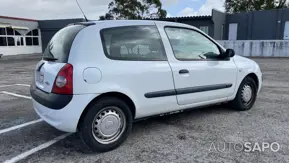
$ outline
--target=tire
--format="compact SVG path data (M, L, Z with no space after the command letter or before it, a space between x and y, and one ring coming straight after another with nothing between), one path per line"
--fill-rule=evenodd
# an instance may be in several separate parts
M241 83L236 96L234 100L230 103L231 108L238 111L243 111L250 110L253 106L256 100L257 96L257 89L258 91L257 85L254 79L248 76ZM251 90L251 99L249 96L250 88Z
M80 125L79 130L80 137L82 141L87 147L94 152L106 152L114 149L121 145L125 141L129 135L132 129L132 124L133 120L131 111L127 104L123 101L117 98L113 97L105 97L98 100L90 106Z

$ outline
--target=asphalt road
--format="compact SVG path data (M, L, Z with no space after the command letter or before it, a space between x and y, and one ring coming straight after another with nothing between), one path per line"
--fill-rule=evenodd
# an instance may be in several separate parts
M139 122L134 124L133 131L126 142L121 146L113 151L105 153L94 153L84 150L77 134L73 134L45 148L31 152L29 156L25 158L20 158L32 149L38 149L44 144L66 133L59 131L51 127L45 122L35 122L39 118L33 110L31 102L29 98L17 97L1 92L4 91L19 94L29 97L29 87L24 85L29 85L33 78L33 71L36 64L40 58L38 55L23 55L19 56L5 57L0 60L0 163L1 162L17 158L22 162L55 162L59 163L78 162L96 163L109 162L118 162L122 163L135 162L224 162L242 162L246 163L251 162L288 162L289 158L289 77L289 59L253 59L260 64L264 76L263 87L254 107L250 111L244 112L238 112L218 106L198 109L183 113L164 117L155 118ZM279 144L279 150L275 152L267 149L261 152L257 150L249 152L242 150L232 148L230 145L240 144L240 142L249 142L253 144L271 143L275 142ZM5 129L32 121L36 123L13 130L1 133ZM14 84L25 84L23 85L12 85ZM274 145L274 149L278 148Z

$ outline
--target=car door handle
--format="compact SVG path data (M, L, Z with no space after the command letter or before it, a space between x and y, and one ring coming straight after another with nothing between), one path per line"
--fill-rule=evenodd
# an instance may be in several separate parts
M188 74L190 72L186 69L183 69L179 71L179 74Z

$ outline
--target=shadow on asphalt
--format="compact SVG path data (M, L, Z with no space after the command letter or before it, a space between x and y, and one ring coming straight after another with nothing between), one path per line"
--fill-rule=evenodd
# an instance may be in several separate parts
M144 120L138 121L133 124L133 129L131 135L134 135L141 131L144 128L148 129L152 128L155 124L159 124L174 125L179 127L179 125L181 125L175 122L191 120L191 122L194 118L201 117L205 116L209 114L230 114L235 112L237 112L233 110L220 105L216 105L218 106L214 106L199 108L189 109L181 113L174 114L149 118ZM66 140L62 140L61 142L56 144L54 147L57 148L65 148L65 150L59 150L64 152L66 152L62 154L77 153L88 155L91 154L97 154L96 152L92 152L86 145L83 144L81 140L78 133L75 133L67 138ZM178 139L184 139L181 135Z

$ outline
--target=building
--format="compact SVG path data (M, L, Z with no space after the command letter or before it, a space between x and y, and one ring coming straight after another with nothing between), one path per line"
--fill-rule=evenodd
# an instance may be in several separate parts
M195 26L199 28L208 34L212 37L217 40L289 40L289 7L284 9L278 9L262 11L245 12L232 14L228 14L217 10L212 9L212 16L205 16L183 17L173 17L161 19L159 20L166 21L171 21L183 23Z
M42 20L37 20L22 18L10 17L4 16L0 16L0 54L6 55L27 54L42 53L49 41L56 32L68 24L76 22L84 21L84 19L76 19Z
M9 55L21 54L40 53L42 52L41 31L39 28L38 21L36 20L20 18L1 16L0 17L0 54Z
M289 40L289 9L287 8L285 9L279 9L263 11L248 12L244 13L230 14L226 16L226 31L224 39L227 40L284 40Z
M231 41L238 40L289 40L289 8L285 9L278 9L263 11L246 12L231 14L229 14L213 9L211 16L172 17L161 19L154 19L152 20L169 21L183 23L199 28L212 37L217 40L227 40ZM9 55L18 54L41 53L55 33L62 28L71 23L85 21L82 18L74 19L44 20L35 20L0 16L0 54Z
M245 12L232 14L228 14L214 9L213 8L211 16L201 16L179 17L170 17L162 19L152 19L154 20L167 21L183 23L194 26L201 29L212 37L217 40L289 40L289 8L285 9L278 9L263 11ZM84 21L84 19L66 19L64 20L45 20L39 21L40 28L42 32L42 46L45 47L52 36L55 33L66 25L75 22Z
M85 21L84 19L80 18L78 19L67 19L49 20L42 20L38 21L39 25L39 27L41 30L42 46L43 50L44 50L46 46L55 33L69 24L77 22L80 22Z

